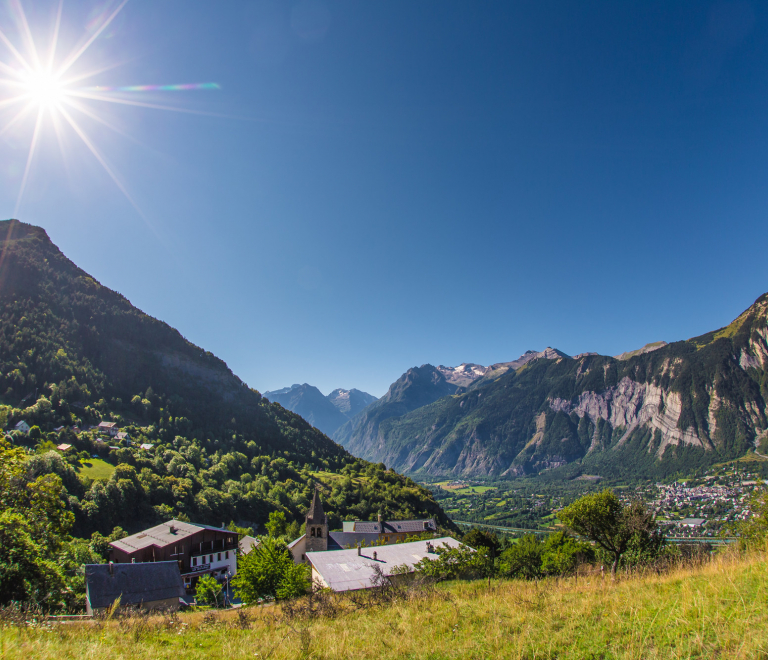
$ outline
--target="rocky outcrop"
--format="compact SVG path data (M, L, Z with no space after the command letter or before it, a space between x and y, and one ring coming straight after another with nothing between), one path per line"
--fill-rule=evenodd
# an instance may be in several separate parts
M575 403L556 398L549 401L550 409L568 414L575 413L581 418L586 415L594 424L600 419L607 421L613 428L622 428L626 430L618 443L620 447L636 429L643 426L661 432L662 441L656 452L658 456L662 456L667 446L681 443L708 449L713 448L708 437L701 438L694 428L680 429L678 423L682 408L681 398L678 393L665 391L650 383L638 383L625 376L616 386L599 393L591 391L581 393ZM589 451L596 449L595 437Z

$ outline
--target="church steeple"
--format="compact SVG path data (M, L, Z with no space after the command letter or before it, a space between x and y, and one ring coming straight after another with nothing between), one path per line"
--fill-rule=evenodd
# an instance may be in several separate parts
M319 494L319 488L316 486L311 504L306 516L305 535L307 552L316 551L327 551L328 524L326 515L323 509Z

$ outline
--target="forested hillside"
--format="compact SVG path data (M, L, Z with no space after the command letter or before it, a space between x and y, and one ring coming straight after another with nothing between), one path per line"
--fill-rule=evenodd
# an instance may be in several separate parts
M320 482L332 526L345 517L370 518L382 509L389 516L435 515L445 524L449 521L427 491L391 470L357 459L294 413L268 401L234 375L223 361L186 340L178 331L136 309L123 296L104 287L66 258L40 228L14 221L0 221L2 248L0 255L0 390L7 429L23 420L32 427L28 434L11 430L12 442L30 451L27 479L54 472L63 479L68 495L67 507L76 515L75 534L107 533L117 524L131 531L173 517L217 524L234 520L263 524L271 510L284 510L289 520L300 520L310 501L312 483ZM95 430L86 430L102 421L113 421L129 438L100 441ZM100 456L101 474L88 467L92 455ZM61 443L73 445L69 451L53 451Z
M483 377L464 390L444 394L425 404L382 416L384 398L372 406L336 436L347 448L368 460L383 461L401 471L433 475L516 476L560 468L569 475L592 471L627 476L660 476L738 457L753 449L768 454L768 293L727 327L692 339L665 345L661 342L622 359L587 353L573 358L549 348L525 364L498 376ZM419 372L435 370L427 364Z

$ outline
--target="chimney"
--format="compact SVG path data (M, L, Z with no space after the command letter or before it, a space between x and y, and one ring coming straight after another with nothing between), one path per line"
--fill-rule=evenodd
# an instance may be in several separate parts
M359 542L357 545L357 555L360 556L361 556L361 545Z
M132 564L135 564L136 562L136 560L134 556L131 561Z
M373 551L373 560L376 561L377 561L377 552L375 551Z
M109 570L110 576L114 576L113 562L111 560L109 563Z

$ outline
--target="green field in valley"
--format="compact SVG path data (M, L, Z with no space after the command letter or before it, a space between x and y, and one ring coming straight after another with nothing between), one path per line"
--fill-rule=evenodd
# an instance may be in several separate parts
M109 479L116 468L114 466L101 459L95 458L82 461L82 467L78 470L80 475L93 479Z

